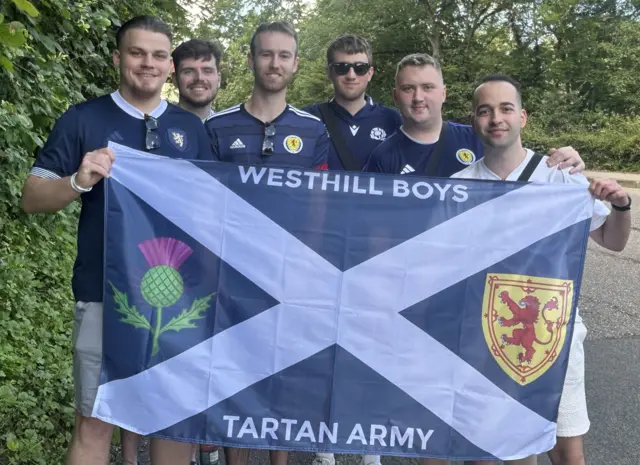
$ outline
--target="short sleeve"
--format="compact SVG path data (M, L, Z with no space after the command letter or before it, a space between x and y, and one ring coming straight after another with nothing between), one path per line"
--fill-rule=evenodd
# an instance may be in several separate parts
M605 222L610 211L606 205L602 201L595 199L594 202L593 214L590 227L590 231L594 231L601 227ZM574 184L586 186L589 186L589 181L582 173L570 174L567 172L572 168L565 168L567 169L557 171L562 175L563 182L566 184Z
M69 176L77 171L81 163L83 157L81 142L78 111L72 106L57 120L44 146L40 151L30 172L33 175L44 178L57 179Z
M317 140L314 155L313 168L316 169L324 170L328 169L328 155L330 147L330 142L327 130L324 124L320 124L320 133Z

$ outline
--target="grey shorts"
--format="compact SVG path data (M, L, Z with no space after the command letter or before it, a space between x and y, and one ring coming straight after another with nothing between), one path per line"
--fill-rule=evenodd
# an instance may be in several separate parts
M102 350L103 304L99 302L77 302L75 306L75 317L73 335L73 372L76 408L82 416L91 417L99 385L102 360Z

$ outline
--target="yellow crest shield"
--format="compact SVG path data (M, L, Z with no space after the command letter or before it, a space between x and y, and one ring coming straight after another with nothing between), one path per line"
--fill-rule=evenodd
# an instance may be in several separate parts
M487 274L483 301L482 324L486 342L493 356L501 368L515 381L524 386L536 380L552 366L563 347L566 338L567 326L571 313L573 301L573 281L529 276L502 274Z
M290 135L284 139L284 146L286 150L290 153L297 154L302 150L303 143L301 138L294 135Z

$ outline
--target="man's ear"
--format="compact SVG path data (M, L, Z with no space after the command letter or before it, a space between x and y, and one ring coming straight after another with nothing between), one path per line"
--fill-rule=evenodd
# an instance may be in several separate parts
M120 62L120 54L119 50L114 50L112 53L112 60L114 67L119 68Z
M525 109L523 109L522 108L520 117L521 121L521 128L525 128L527 121L528 117L527 113Z

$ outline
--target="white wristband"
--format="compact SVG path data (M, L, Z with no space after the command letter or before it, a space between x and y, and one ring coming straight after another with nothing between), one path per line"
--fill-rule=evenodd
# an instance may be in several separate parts
M88 188L83 188L77 185L75 180L78 173L76 172L71 176L70 180L70 184L73 190L79 193L86 193L91 191L93 186L92 186Z

